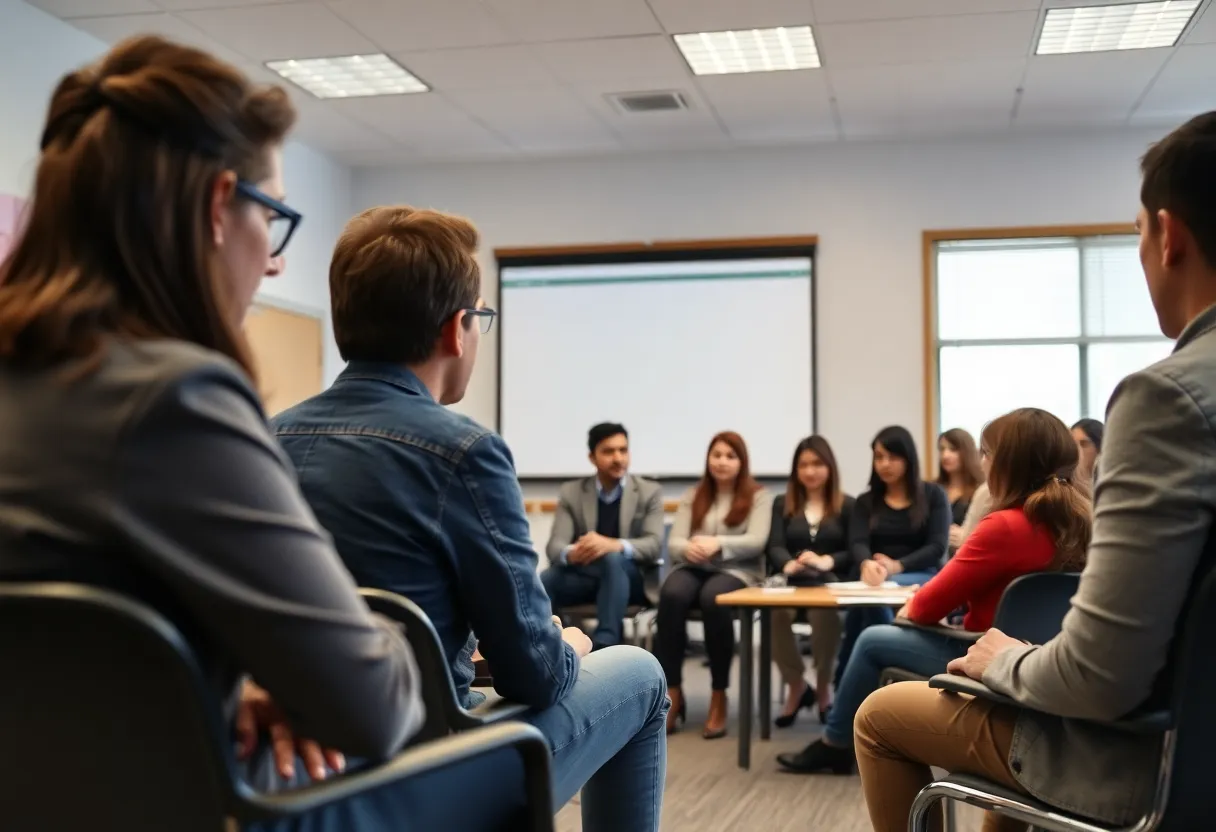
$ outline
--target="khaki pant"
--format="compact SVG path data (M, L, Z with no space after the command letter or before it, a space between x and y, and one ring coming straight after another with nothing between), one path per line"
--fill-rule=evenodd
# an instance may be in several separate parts
M811 629L811 648L815 661L818 691L831 689L835 660L840 645L842 628L840 615L836 610L824 609L807 609ZM794 685L803 678L806 670L804 660L798 649L792 627L797 611L793 609L772 609L771 614L771 640L773 661L787 685Z
M874 832L905 832L913 801L921 789L932 781L930 766L982 777L1024 793L1007 763L1016 721L1016 711L988 701L931 689L925 682L907 682L884 686L870 695L858 711L854 725L855 748L866 801ZM984 832L1023 832L1028 827L1022 822L988 813L983 824ZM935 813L931 827L935 832L942 829L941 813Z

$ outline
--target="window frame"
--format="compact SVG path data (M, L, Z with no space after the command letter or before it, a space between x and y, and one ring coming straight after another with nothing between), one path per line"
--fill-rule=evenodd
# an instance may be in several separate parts
M939 353L941 348L960 346L1065 344L1079 346L1080 392L1082 413L1088 406L1088 374L1087 359L1088 347L1094 344L1119 343L1142 343L1159 340L1160 336L1091 336L1086 331L1085 281L1083 270L1080 276L1080 313L1082 317L1081 334L1074 337L1036 338L1003 338L988 340L965 339L942 342L938 339L936 254L939 244L964 241L1051 238L1079 239L1112 236L1136 236L1135 225L1128 223L1101 224L926 230L922 233L923 278L924 384L924 455L926 477L935 477L937 468L936 438L940 433L940 378Z

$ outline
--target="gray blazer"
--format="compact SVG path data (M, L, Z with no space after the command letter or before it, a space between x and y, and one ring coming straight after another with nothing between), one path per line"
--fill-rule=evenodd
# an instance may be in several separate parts
M1093 538L1079 587L1059 635L1045 645L1017 648L999 654L982 679L989 686L1044 714L1024 712L1019 716L1009 762L1020 783L1035 796L1055 806L1122 826L1143 814L1150 802L1160 750L1159 738L1130 736L1077 720L1115 720L1148 703L1159 706L1171 645L1194 575L1212 559L1213 516L1216 512L1216 307L1210 307L1187 326L1170 357L1125 379L1114 393L1108 408L1101 477L1096 490Z
M621 536L633 546L635 561L644 564L654 564L660 559L664 526L664 506L661 488L658 483L630 475L626 478L619 503ZM546 549L547 558L554 563L560 556L562 549L596 527L598 511L598 495L596 477L570 481L561 485L555 519Z
M721 550L711 561L698 567L732 575L748 585L756 585L763 581L765 574L765 553L771 525L773 497L767 489L761 488L755 493L750 511L741 523L734 525L724 525L726 509L720 501L711 506L699 528L691 529L692 504L695 493L695 487L685 493L672 526L668 546L674 568L686 566L685 553L690 539L697 535L717 536L721 543Z
M67 580L105 586L143 599L175 620L200 653L206 672L231 713L241 675L250 673L288 713L298 733L357 756L384 757L399 749L423 719L418 669L398 627L369 613L326 533L318 525L296 485L294 472L269 432L258 398L241 369L225 358L187 343L167 340L134 345L112 342L99 368L84 375L77 366L29 373L0 367L0 581Z

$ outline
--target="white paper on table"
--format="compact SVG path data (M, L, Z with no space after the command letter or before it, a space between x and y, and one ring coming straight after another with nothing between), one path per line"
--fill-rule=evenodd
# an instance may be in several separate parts
M824 584L832 593L843 592L863 592L872 593L881 589L899 589L900 585L892 581L885 581L879 586L873 586L861 581L849 581Z
M835 599L837 606L852 605L890 605L895 601L906 600L911 599L912 593L902 596L898 594L890 593L892 594L870 595L844 595Z
M791 594L796 591L796 587L784 586L786 587L762 587L762 594Z

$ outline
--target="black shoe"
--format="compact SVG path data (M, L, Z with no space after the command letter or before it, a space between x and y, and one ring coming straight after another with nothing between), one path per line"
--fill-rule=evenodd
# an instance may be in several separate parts
M779 728L785 728L791 726L796 722L800 710L805 709L809 709L816 703L816 693L812 686L807 684L799 701L793 712L789 714L783 714L774 719L774 725Z
M832 709L831 704L825 708L819 708L818 712L820 724L826 725Z
M777 755L777 761L787 771L804 774L817 773L826 771L839 775L847 775L853 772L855 765L855 755L853 750L828 746L821 740L817 740L798 753Z

